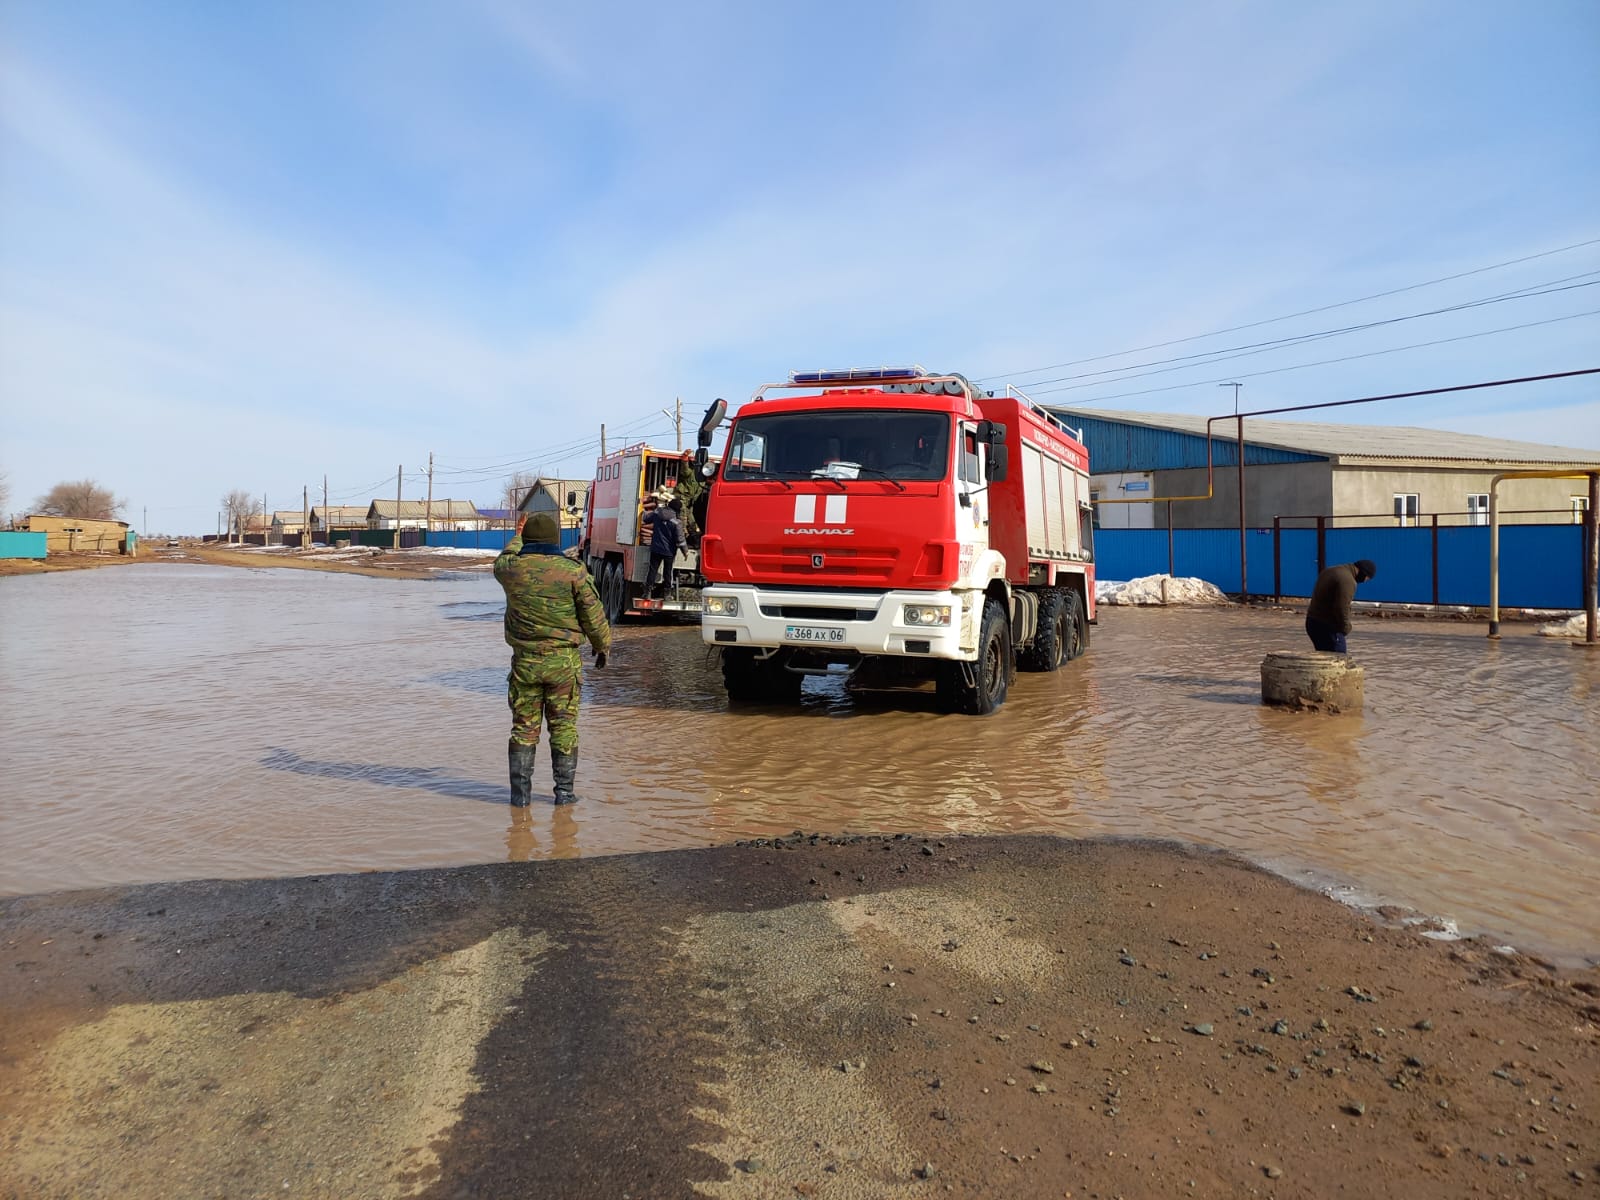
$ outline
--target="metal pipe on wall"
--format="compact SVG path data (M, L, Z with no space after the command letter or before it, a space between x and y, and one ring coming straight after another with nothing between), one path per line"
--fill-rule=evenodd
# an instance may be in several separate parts
M1501 482L1510 479L1561 479L1584 478L1589 479L1591 499L1587 516L1593 517L1597 481L1600 481L1600 473L1569 471L1516 471L1497 474L1491 480L1489 496L1490 534L1490 610L1488 638L1500 637L1499 602L1499 512L1498 489ZM1593 595L1593 542L1591 537L1585 543L1590 565L1585 590L1588 615L1586 640L1592 642L1596 635L1594 610L1590 602ZM1586 522L1586 526L1592 526L1592 522Z

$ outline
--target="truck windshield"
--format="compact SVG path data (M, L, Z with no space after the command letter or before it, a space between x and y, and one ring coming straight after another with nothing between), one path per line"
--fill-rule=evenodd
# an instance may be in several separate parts
M730 480L770 478L886 478L894 480L939 480L948 478L950 415L931 412L855 410L742 415L735 426L723 465L723 477Z

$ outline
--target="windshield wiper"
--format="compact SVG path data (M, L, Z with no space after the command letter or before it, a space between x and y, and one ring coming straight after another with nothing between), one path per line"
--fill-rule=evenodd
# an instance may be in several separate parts
M861 472L867 472L880 477L890 482L901 492L907 491L905 485L899 480L881 469L869 466L863 465L857 469Z
M774 480L781 483L789 490L794 490L792 483L781 475L762 468L739 467L740 479L750 477Z

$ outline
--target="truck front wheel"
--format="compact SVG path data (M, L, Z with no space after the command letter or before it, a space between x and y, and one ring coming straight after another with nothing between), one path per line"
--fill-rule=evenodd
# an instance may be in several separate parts
M959 711L970 715L987 715L1002 705L1006 698L1012 666L1012 646L1009 626L1000 603L990 599L985 602L980 631L977 662L971 664L952 662L946 664L946 687L941 689Z

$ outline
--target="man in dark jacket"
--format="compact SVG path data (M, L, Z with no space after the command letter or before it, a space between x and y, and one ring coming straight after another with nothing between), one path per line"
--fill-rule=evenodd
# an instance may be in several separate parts
M513 723L508 749L512 807L528 807L531 799L531 773L542 722L549 727L556 805L574 803L581 669L579 646L585 638L592 644L598 669L606 665L611 635L602 605L583 565L563 555L559 545L559 527L554 513L540 512L529 515L519 536L514 536L494 563L494 574L506 593L504 635L514 654L507 688Z
M1364 559L1353 563L1330 566L1322 571L1315 582L1305 624L1306 631L1317 651L1347 653L1346 636L1351 630L1351 609L1357 585L1373 578L1376 573L1375 563Z
M679 548L684 543L684 533L681 521L682 501L674 496L664 507L659 506L646 517L651 527L649 573L647 577L647 592L653 598L656 593L658 575L665 590L670 590L672 579L672 567Z

